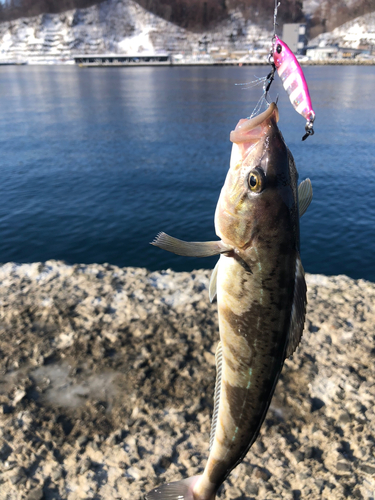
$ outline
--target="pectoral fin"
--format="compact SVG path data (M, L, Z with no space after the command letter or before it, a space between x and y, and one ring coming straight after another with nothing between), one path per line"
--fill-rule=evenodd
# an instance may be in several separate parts
M312 200L313 194L312 186L311 182L309 178L308 178L303 181L302 181L298 187L299 210L299 216L302 217L302 216L306 211L310 204Z
M306 298L307 289L304 275L304 271L299 255L296 264L295 284L294 293L294 297L291 315L291 320L288 343L286 351L286 358L292 355L300 342L302 336L304 325L306 310L307 296Z
M217 292L217 277L219 261L218 261L211 275L209 286L209 299L211 303L212 303L216 296Z
M181 256L202 257L207 257L231 251L233 249L229 246L220 241L200 242L187 242L170 236L163 232L160 232L151 244L160 248Z

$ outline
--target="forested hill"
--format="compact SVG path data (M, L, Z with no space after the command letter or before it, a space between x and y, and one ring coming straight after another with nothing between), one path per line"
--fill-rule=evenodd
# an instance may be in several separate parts
M136 0L142 7L154 14L181 27L194 31L200 31L209 29L219 22L225 20L233 9L239 9L243 17L266 28L270 28L272 23L272 13L275 0ZM286 22L293 22L308 21L310 28L310 37L315 36L323 32L332 30L336 27L354 18L375 10L375 0L281 0L278 21L280 25ZM78 9L101 3L101 0L6 0L0 4L0 21L16 19L22 17L30 17L45 13L57 13L73 9Z
M136 0L139 5L156 15L179 26L193 30L205 29L214 24L228 18L228 11L239 8L246 19L258 20L260 24L272 22L272 14L275 0ZM9 20L24 17L30 17L45 13L59 13L72 9L83 8L100 3L104 0L7 0L3 6L0 2L1 20ZM280 22L297 22L304 19L304 15L302 11L302 2L298 0L283 0L283 8L280 12Z
M17 19L23 17L31 17L46 13L60 13L72 9L89 7L104 0L4 0L0 5L0 20L3 21Z

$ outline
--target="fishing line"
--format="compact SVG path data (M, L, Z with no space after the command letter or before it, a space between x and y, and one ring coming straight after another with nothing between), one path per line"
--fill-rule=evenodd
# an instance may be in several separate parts
M240 86L244 87L240 90L245 90L256 87L262 83L264 83L267 77L258 77L255 75L253 75L255 79L255 80L249 82L241 83L235 83L235 86Z
M275 0L274 15L274 32L273 41L276 34L276 26L278 26L277 19L277 14L279 5L280 7L280 2L277 1L279 0Z
M278 9L280 5L280 1L276 0L275 1L273 20L273 36L272 36L270 52L268 57L268 61L271 66L271 70L265 78L259 79L259 82L262 81L264 82L263 87L263 93L255 107L250 117L251 118L257 115L261 110L264 103L265 103L269 106L271 102L270 95L270 89L275 77L276 67L273 58L273 50L276 34L276 26L278 26L277 19Z
M263 93L257 103L254 109L249 118L250 119L259 114L264 104L268 107L271 103L270 95L269 94L272 83L275 77L276 68L275 64L273 60L273 50L276 34L276 26L278 26L277 19L278 9L280 5L280 1L275 0L274 12L273 17L273 36L272 36L270 52L268 57L268 61L271 66L271 70L266 77L258 77L254 76L256 79L250 82L242 83L236 83L235 86L243 86L242 90L245 90L253 88L262 83L263 83Z

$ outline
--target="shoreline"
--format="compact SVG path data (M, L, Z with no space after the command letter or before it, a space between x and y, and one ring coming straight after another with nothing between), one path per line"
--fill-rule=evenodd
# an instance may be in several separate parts
M260 61L254 62L229 61L201 62L173 62L151 63L144 62L138 63L95 63L79 64L74 62L74 59L64 61L52 59L29 61L0 61L0 66L20 66L24 67L33 66L73 65L79 67L85 68L94 67L105 67L103 68L113 67L117 68L122 67L197 67L205 66L207 67L232 66L238 67L251 66L269 66L269 63ZM375 60L369 60L341 59L339 60L298 61L302 67L307 66L375 66Z
M136 500L155 485L201 472L207 458L215 376L214 357L218 336L216 304L210 304L208 297L209 269L190 272L152 271L140 268L121 268L107 264L69 265L54 260L44 263L20 264L8 263L0 266L0 500L82 499L93 498ZM258 439L241 465L236 468L225 483L218 498L317 499L371 498L375 491L374 442L369 436L375 435L375 375L373 369L373 344L375 283L341 276L308 275L308 308L303 339L293 358L286 361L274 398Z

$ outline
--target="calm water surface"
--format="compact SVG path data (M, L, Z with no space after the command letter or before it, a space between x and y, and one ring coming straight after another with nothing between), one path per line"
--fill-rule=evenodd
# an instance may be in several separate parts
M193 259L174 256L148 245L160 229L185 240L215 240L213 217L216 203L228 169L231 146L228 135L240 118L249 116L261 94L261 88L245 90L234 84L254 80L254 76L264 76L268 69L255 67L147 68L81 68L57 66L53 67L0 67L0 142L1 146L0 221L0 261L29 262L60 258L70 263L108 262L122 266L142 266L151 269L172 268L179 271L213 266L217 258ZM273 97L279 94L280 128L295 159L301 178L310 177L314 188L314 200L301 222L301 253L306 271L331 275L342 274L375 281L375 139L375 101L373 97L375 67L325 67L307 67L305 71L317 116L314 136L302 144L305 120L295 112L279 82L272 84Z

